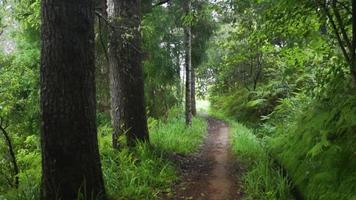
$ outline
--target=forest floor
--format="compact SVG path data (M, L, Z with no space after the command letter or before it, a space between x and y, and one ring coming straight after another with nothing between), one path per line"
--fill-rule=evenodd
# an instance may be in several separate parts
M163 199L175 199L214 200L239 200L242 196L242 186L240 178L243 168L233 156L230 152L229 135L229 127L224 122L210 117L206 117L208 124L208 133L204 143L199 152L195 154L187 156L177 155L173 156L174 161L177 162L180 168L182 179L174 187L174 192L164 197Z

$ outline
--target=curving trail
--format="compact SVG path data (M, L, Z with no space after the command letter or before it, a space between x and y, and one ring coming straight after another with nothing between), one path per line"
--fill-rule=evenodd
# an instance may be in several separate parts
M211 200L240 200L242 195L241 189L241 185L238 180L238 175L241 174L241 167L236 163L236 159L230 154L229 143L229 127L223 122L209 117L207 118L208 124L208 134L202 149L199 153L188 157L181 156L174 159L179 160L184 180L175 186L174 197L165 197L162 199L178 199Z

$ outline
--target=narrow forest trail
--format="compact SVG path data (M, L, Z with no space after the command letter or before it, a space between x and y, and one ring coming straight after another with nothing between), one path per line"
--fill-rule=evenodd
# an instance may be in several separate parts
M183 175L183 178L181 182L175 186L175 191L174 196L169 199L183 199L206 200L237 200L241 199L241 185L238 180L239 179L238 174L240 174L240 168L230 153L229 136L229 127L223 122L207 116L208 128L208 134L200 152L196 154L186 157L179 157L180 164Z

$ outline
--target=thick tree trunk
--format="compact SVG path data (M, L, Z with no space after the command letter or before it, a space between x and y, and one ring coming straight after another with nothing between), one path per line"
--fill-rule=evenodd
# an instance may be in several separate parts
M195 71L194 67L191 67L191 99L192 115L195 116L196 116L197 112L196 107L196 87L195 89L196 83L195 85L196 81Z
M137 140L142 141L149 141L144 96L144 79L142 67L141 37L140 30L141 19L140 0L108 0L108 16L112 29L109 38L109 51L110 73L110 86L111 94L113 126L114 130L113 139L113 146L117 148L117 137L121 134L126 133L128 145L134 145Z
M105 194L98 148L95 105L96 101L95 94L94 21L94 0L78 0L74 1L62 0L42 0L41 57L41 135L42 157L42 176L41 199L46 200L62 199L69 200L77 199L79 193L86 200L105 198Z
M191 90L192 86L192 76L191 72L192 66L192 41L191 26L187 24L184 30L184 37L185 55L185 59L186 79L186 90L185 101L186 123L187 125L191 125L192 121L192 101L191 103L192 98L192 94ZM189 0L185 0L184 5L185 13L188 15L190 11L191 7L191 1Z

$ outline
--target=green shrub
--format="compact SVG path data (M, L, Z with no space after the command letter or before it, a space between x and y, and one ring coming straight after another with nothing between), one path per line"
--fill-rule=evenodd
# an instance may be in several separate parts
M281 168L274 163L268 155L268 151L265 147L264 142L260 139L256 137L252 130L241 124L230 120L228 120L231 127L232 134L231 137L231 148L234 154L241 160L243 164L247 166L247 170L243 176L243 179L245 194L244 198L250 200L254 199L265 200L273 200L277 199L282 200L288 200L293 199L290 188L291 186L287 179L283 174Z
M356 139L354 130L356 126L356 96L352 94L343 93L342 90L334 94L332 98L321 100L311 100L306 102L300 106L294 106L295 111L291 112L283 123L276 123L275 136L268 142L274 155L278 157L288 170L295 182L307 199L333 200L334 199L352 199L356 197L356 178L355 174L356 164L355 158L356 146L353 144ZM279 121L279 115L272 116L271 121Z

